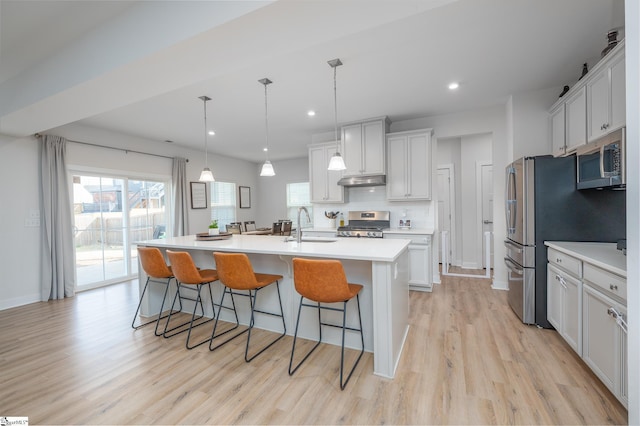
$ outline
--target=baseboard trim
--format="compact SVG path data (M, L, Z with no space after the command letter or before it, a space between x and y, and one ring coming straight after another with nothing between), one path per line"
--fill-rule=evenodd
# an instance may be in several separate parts
M504 281L496 280L494 279L492 282L491 288L495 290L504 290L504 291L508 290L508 282Z
M11 299L0 300L0 310L4 310L12 308L30 304L40 302L40 296L38 293Z

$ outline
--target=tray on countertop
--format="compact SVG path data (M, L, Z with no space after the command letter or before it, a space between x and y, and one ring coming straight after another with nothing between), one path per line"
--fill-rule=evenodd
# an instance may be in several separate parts
M201 241L205 241L222 240L231 238L233 234L228 232L221 232L217 235L209 235L208 232L206 233L200 233L196 234L196 240Z

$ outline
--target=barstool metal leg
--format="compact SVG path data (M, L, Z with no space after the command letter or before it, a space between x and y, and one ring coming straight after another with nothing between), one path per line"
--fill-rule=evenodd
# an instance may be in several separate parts
M303 304L304 297L301 295L297 318L292 349L289 366L288 372L290 376L294 374L297 370L307 359L315 350L320 344L322 340L322 330L321 311L320 302L317 303L318 315L319 339L313 347L296 366L292 370L293 361L297 339L297 334L299 326L301 311L303 306L314 307L313 305L307 305Z
M364 341L362 328L362 324L359 300L359 295L356 295L357 306L358 310L359 326L359 330L354 329L352 328L346 327L346 311L347 301L344 302L343 311L342 338L341 358L340 377L340 382L341 390L343 390L351 377L354 371L363 355L364 351ZM361 335L362 349L358 357L348 375L345 381L343 382L344 361L345 343L345 332L347 328L354 331L359 331Z
M269 312L258 310L255 309L257 302L257 297L258 291L262 289L262 288L255 289L252 297L251 290L249 290L249 295L251 307L251 317L249 326L245 352L245 361L249 362L262 353L286 335L286 326L279 287L279 282L276 280L276 285L280 309L280 315ZM251 332L255 322L254 312L256 312L274 316L278 316L282 318L283 326L283 333L264 347L259 352L248 358L249 344L250 344Z
M186 286L177 281L176 282L178 287L175 294L171 309L167 318L162 336L168 338L191 330L189 329L204 324L213 320L212 318L199 323L194 326L193 322L199 320L204 317L204 308L200 294L200 286L205 284L197 285L195 289L191 286ZM186 297L186 299L194 301L194 309L192 315L192 319L169 329L168 329L172 315L180 311L174 311L176 300L179 300L180 306L182 309L182 300L183 296L181 296L180 291L181 288L191 291L197 291L197 295L196 299L190 299ZM197 310L199 304L201 312L199 316L195 317ZM212 301L213 316L215 317L215 309ZM169 333L176 330L180 330L173 333ZM184 327L189 326L188 329ZM209 283L205 285L211 285Z
M193 329L199 326L207 323L213 321L216 315L213 300L211 300L212 310L213 308L212 318L199 323L194 326L193 324L197 319L195 319L198 302L200 303L202 314L203 315L198 318L202 318L204 315L204 308L202 300L201 292L202 286L206 285L209 286L209 291L211 296L210 282L205 284L197 284L197 295L196 304L193 311L191 321L190 320L188 331L186 343L186 349L192 349L210 341L212 339L210 338L202 341L194 345L189 345L191 333Z
M148 276L137 306L136 310L134 314L132 324L131 323L132 328L136 330L152 323L156 323L155 332L154 330L155 335L160 336L157 332L160 321L162 319L168 318L169 314L165 315L162 315L163 310L164 306L168 293L169 288L173 277L168 278L166 283L162 281L155 279L155 280ZM156 318L152 320L136 325L135 324L137 318L141 307L142 302L146 293L148 287L151 281L152 281L166 285L160 309ZM180 307L182 307L180 299Z
M215 339L216 338L228 333L238 328L240 324L233 296L234 294L230 288L223 286L223 293L221 298L217 316L215 317L215 321L211 337L209 340L209 350L213 351L217 349L232 340L248 331L248 329L245 329L239 332L222 342L214 346L213 344ZM216 335L216 332L221 312L224 307L224 302L225 296L228 291L232 301L233 308L226 308L234 311L236 321L235 326L231 328L220 333Z

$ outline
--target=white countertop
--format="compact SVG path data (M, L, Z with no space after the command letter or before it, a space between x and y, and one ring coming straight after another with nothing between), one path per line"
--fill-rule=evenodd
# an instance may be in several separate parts
M617 250L615 243L581 242L545 241L545 245L572 256L591 264L626 278L626 256L619 250Z
M375 239L339 238L331 242L324 242L304 241L300 244L294 241L286 242L283 236L266 236L234 234L231 238L223 240L205 241L198 241L194 235L142 241L137 242L138 245L165 248L189 249L234 252L269 254L292 256L321 257L325 258L372 261L393 262L406 250L411 240L406 239Z

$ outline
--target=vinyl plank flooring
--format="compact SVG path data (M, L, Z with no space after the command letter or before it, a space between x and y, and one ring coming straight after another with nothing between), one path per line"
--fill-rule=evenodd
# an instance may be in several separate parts
M27 416L32 424L460 424L626 424L627 412L555 331L522 325L507 305L505 292L492 290L488 279L443 276L441 285L435 285L433 293L410 293L410 330L394 381L373 375L373 356L366 353L344 392L340 390L338 380L340 348L322 344L292 378L287 374L292 338L287 336L249 364L244 362L244 336L211 353L206 344L190 351L185 348L185 333L168 339L154 336L152 325L135 331L129 326L137 301L136 281L80 293L74 298L31 305L0 311L0 368L3 386L0 390L0 415ZM270 332L255 333L255 349L276 336ZM211 331L211 323L198 328L193 338L205 339ZM356 355L349 350L348 367ZM313 343L301 341L301 351Z

